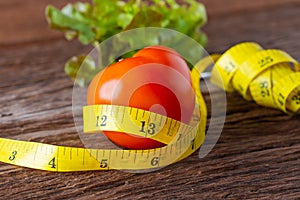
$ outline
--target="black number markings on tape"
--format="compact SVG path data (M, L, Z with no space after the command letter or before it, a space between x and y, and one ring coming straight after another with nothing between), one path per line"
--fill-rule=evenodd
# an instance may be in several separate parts
M56 168L55 157L54 157L49 161L48 165L52 166L50 167L54 169Z
M260 83L261 92L261 96L264 97L266 96L270 96L270 93L268 87L269 89L269 83L266 81L264 81Z
M274 60L272 57L268 56L264 57L266 58L261 59L258 63L260 67L261 68L262 68L269 64L273 62Z
M283 94L281 93L279 93L279 96L278 101L281 106L283 106L284 102L283 104L283 101L285 98Z
M292 100L296 102L297 106L298 105L300 104L300 91L298 91L298 93L292 97Z
M151 165L154 166L158 165L159 163L159 157L153 157L151 161Z
M228 75L232 73L235 69L236 67L232 61L230 61L225 67L225 69Z
M195 139L194 139L192 140L191 141L191 147L193 151L195 148Z
M108 166L108 160L106 159L102 159L100 163L100 168L107 168Z
M154 123L149 123L148 128L147 126L147 130L146 130L145 129L146 123L145 121L141 121L141 129L139 131L143 133L147 133L146 132L147 131L148 134L152 135L155 134L155 130L156 126Z
M101 117L99 116L95 117L97 118L96 121L96 125L97 127L102 126L106 126L107 116L108 115L102 115Z
M15 160L17 153L17 151L13 151L11 154L11 156L9 158L10 162L11 161Z

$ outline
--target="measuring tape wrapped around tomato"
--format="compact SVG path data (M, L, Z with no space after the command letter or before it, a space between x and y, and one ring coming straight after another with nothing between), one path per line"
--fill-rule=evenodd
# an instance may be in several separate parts
M76 171L116 169L129 170L139 170L152 169L166 166L187 157L199 148L204 141L207 116L206 106L199 87L200 75L203 70L201 62L190 72L185 62L178 53L169 48L155 46L140 50L131 58L112 65L97 75L91 83L88 92L87 105L83 109L84 130L86 133L103 131L109 139L120 146L133 149L93 149L59 146L34 142L22 141L0 138L0 161L20 166L50 171L65 172Z
M175 51L169 48L161 46L150 46L139 51L132 57L120 61L105 68L96 75L89 86L87 94L87 101L88 105L97 105L99 104L119 106L127 106L153 112L170 118L188 124L191 120L195 104L195 97L190 75L190 71L184 59ZM158 141L151 139L126 133L126 129L122 130L114 131L105 130L104 133L109 139L119 146L130 149L151 149L161 147L165 145L164 141ZM143 134L147 133L149 136L156 134L158 127L157 123L147 121L148 119L140 118L139 131ZM110 126L107 121L107 115L96 116L96 127L103 128ZM129 123L127 119L124 123L125 125ZM91 124L86 119L85 124ZM87 128L84 132L91 132ZM121 125L120 119L116 122Z
M253 100L260 105L279 109L287 113L293 114L299 112L300 108L300 65L297 61L284 51L273 49L264 50L260 45L252 42L246 42L234 46L225 52L216 62L212 71L211 80L212 82L230 92L236 90L247 100ZM220 74L222 76L216 76L216 74Z
M204 69L201 68L201 61L191 72L184 59L175 51L169 48L161 46L150 46L139 51L131 58L127 58L109 66L97 74L92 81L87 92L87 101L88 105L83 108L84 130L85 133L101 133L101 130L113 143L130 150L104 150L96 155L101 155L102 168L106 169L110 168L115 169L146 169L166 166L188 156L201 146L204 140L206 123L206 106L200 91L199 83L200 79L200 74Z

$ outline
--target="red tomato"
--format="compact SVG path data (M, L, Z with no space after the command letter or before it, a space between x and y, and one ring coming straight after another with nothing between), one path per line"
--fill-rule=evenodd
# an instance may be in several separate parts
M120 105L133 107L151 111L187 123L190 121L194 107L194 93L191 84L191 80L188 66L180 55L172 49L160 46L151 46L138 51L132 58L128 58L107 67L95 76L89 86L87 93L87 105L101 104ZM107 131L103 131L106 136L113 142L118 145L130 149L148 149L161 147L165 144L148 138L139 137L127 133Z
M188 67L186 63L179 53L178 53L172 49L166 47L160 46L153 46L142 49L136 53L133 57L142 57L150 59L155 63L158 63L163 64L172 68L176 70L180 73L188 80L190 80L190 72Z

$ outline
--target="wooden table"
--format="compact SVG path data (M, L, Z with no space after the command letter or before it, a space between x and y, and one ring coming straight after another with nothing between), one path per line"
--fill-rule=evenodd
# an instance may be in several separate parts
M212 152L203 159L198 159L198 152L180 162L151 173L137 174L120 171L100 171L65 173L55 173L29 169L0 163L0 199L7 199L155 199L300 199L300 116L289 117L280 111L261 107L252 102L247 102L235 93L227 94L227 118L221 137ZM76 41L68 42L64 39L62 34L49 29L44 17L44 9L47 4L64 5L67 1L10 0L0 2L0 104L0 137L78 147L83 146L74 127L72 112L72 83L64 73L63 65L70 56L88 52L91 47L84 47ZM244 41L255 41L267 48L281 48L296 58L300 58L300 0L292 0L241 1L235 0L205 0L209 17L209 22L204 29L210 40L206 50L211 53L220 53L237 43Z

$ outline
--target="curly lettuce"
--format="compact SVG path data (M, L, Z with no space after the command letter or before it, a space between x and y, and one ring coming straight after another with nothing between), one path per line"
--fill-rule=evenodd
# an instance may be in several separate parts
M47 20L51 28L64 32L66 39L71 40L77 38L83 45L93 44L95 46L111 36L130 29L144 27L158 27L167 28L178 31L191 37L204 46L207 41L207 37L200 29L207 21L206 11L204 5L194 0L182 0L180 4L173 0L152 0L148 1L136 0L123 1L117 0L93 0L93 3L87 3L79 2L72 4L68 4L60 10L50 5L46 7L46 14ZM78 71L83 62L86 55L73 56L65 65L65 70L68 76L75 80ZM86 85L91 77L79 77L81 86ZM157 41L156 35L148 41ZM89 68L94 69L95 65ZM90 65L90 62L85 65Z

